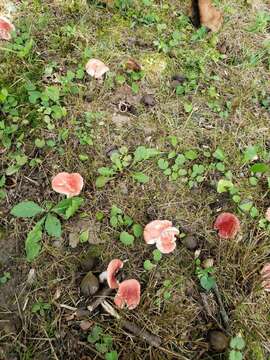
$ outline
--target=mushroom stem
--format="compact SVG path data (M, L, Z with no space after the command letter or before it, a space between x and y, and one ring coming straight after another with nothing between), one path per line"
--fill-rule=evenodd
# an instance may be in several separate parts
M99 277L99 281L102 283L105 283L103 282L107 281L107 271L102 271L104 272L100 273Z

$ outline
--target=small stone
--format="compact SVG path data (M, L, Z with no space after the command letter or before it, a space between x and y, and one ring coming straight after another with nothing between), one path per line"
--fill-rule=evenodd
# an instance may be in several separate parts
M71 248L76 248L79 243L79 234L75 233L70 233L69 236L69 244Z
M145 94L141 99L141 103L143 103L145 105L150 107L155 105L155 103L156 103L154 98L153 95L147 94Z
M192 235L188 235L188 236L184 238L183 243L186 248L191 251L197 250L195 249L198 247L198 243L197 239L193 236Z
M87 256L83 259L81 260L80 265L83 271L88 272L93 269L96 264L97 264L98 260L99 259L95 257L88 255L90 256Z
M96 276L90 271L84 277L81 283L80 287L82 294L86 297L88 297L95 294L98 291L99 287L99 282Z
M92 324L91 322L87 320L83 320L82 322L81 320L80 327L82 331L86 331L90 328Z
M208 335L210 346L214 351L218 352L222 352L226 350L228 346L229 343L229 339L228 338L222 331L218 330L211 330L208 334Z

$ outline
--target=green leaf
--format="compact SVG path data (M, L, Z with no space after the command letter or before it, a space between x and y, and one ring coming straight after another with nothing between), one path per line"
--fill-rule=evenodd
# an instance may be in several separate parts
M229 188L233 188L233 183L231 181L223 179L222 179L218 181L217 187L217 191L218 193L222 193L227 191L231 189Z
M162 258L163 255L162 254L158 249L156 249L151 253L153 254L153 258L155 262L159 262Z
M113 351L109 352L106 354L105 355L105 360L118 360L118 356L117 351Z
M151 271L155 266L150 260L145 260L143 265L145 270L147 271Z
M35 146L38 148L43 148L45 145L45 141L46 140L37 138L36 140L35 138Z
M250 146L245 150L243 160L244 162L248 162L256 160L258 158L257 151L257 146Z
M120 240L124 245L129 246L133 245L134 241L134 236L125 231L121 232L120 236Z
M143 233L143 227L139 224L134 224L132 228L134 236L137 238L141 237Z
M264 173L270 171L270 166L268 164L264 163L257 163L253 165L252 165L250 169L254 174L257 173Z
M135 95L136 94L139 92L139 85L135 82L133 82L131 86L132 91Z
M233 349L238 350L242 350L244 349L246 345L245 341L242 336L235 336L237 337L233 337L230 342L230 347Z
M6 180L6 178L4 174L0 179L0 188L3 187L4 187Z
M217 160L224 161L225 159L225 155L222 149L218 148L217 148L215 152L213 154L214 158L219 159Z
M89 238L89 229L85 229L87 230L82 231L79 237L80 242L83 243L87 242Z
M106 344L104 343L96 343L95 346L97 351L103 354L107 352L108 350L108 348Z
M65 199L61 201L54 207L50 210L52 211L63 217L63 218L67 220L68 219L77 211L84 202L84 199L79 197L74 197L66 199Z
M38 91L31 91L27 94L29 94L29 102L32 104L36 104L37 100L41 97L41 93Z
M249 213L250 212L253 205L253 201L251 200L243 200L239 205L239 209L246 213Z
M259 216L259 212L257 208L256 207L252 207L250 211L250 214L252 218L255 218Z
M44 209L39 206L39 205L32 201L23 201L13 207L11 211L11 214L16 217L20 217L24 218L33 217L45 211Z
M60 238L62 233L61 224L60 220L56 217L53 215L49 213L46 218L45 224L45 228L47 232L48 235L55 237Z
M189 150L184 153L185 157L186 158L190 160L194 160L198 158L198 155L196 151L194 150Z
M144 184L150 181L148 180L150 179L149 176L148 176L141 172L136 172L138 173L134 173L132 176L134 180L140 183Z
M112 178L110 177L102 176L98 176L96 180L95 184L97 188L101 188L105 186Z
M158 162L158 166L161 170L165 170L169 167L169 163L168 161L163 159L159 159Z
M249 180L250 185L252 186L256 186L258 183L258 179L255 177L250 177Z
M184 103L184 109L186 113L188 113L192 112L193 108L193 107L192 103Z
M224 172L225 170L225 166L222 162L218 162L216 165L217 170L221 172Z
M147 160L156 156L160 153L157 149L151 148L147 148L144 146L140 146L135 150L134 155L133 163L137 163L144 160Z
M42 227L45 220L45 217L39 221L28 234L25 243L25 247L27 259L30 262L34 260L39 254L41 250L41 246L40 242L42 238Z
M103 329L99 326L95 325L92 330L91 332L92 333L88 335L87 340L89 342L93 344L99 340L100 340L100 336L102 335L103 331Z
M241 352L233 350L231 350L229 354L229 360L242 360L243 358L243 356Z
M55 102L57 102L59 99L60 94L59 93L59 89L57 87L53 86L48 86L50 87L47 87L45 91L45 95L49 97L48 98Z
M204 275L200 278L200 284L204 290L205 289L207 291L211 290L215 285L215 280L212 276Z
M114 216L123 214L123 211L119 208L117 206L113 205L111 209L111 216Z
M98 169L98 173L102 176L106 177L110 177L114 175L115 173L115 171L111 168L106 167L102 167Z

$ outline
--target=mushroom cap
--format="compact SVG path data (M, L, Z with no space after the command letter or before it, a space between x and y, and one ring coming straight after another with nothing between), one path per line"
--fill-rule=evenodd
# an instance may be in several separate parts
M97 59L90 59L87 63L85 67L87 73L91 76L97 79L101 79L104 74L109 71L109 68L101 61Z
M270 222L270 206L266 211L265 216L266 220Z
M84 183L82 176L78 173L72 173L62 172L58 174L52 179L52 186L53 190L61 194L67 195L69 197L79 195L83 187Z
M116 306L122 309L126 304L128 308L130 310L131 310L135 308L139 305L140 299L140 284L137 280L133 279L122 281L119 285L118 291L115 297L114 302Z
M176 235L179 235L179 231L178 229L174 227L171 227L163 231L160 237L157 241L156 244L157 248L161 253L166 254L170 253L174 251L176 247Z
M224 212L219 215L216 220L214 224L214 229L218 231L219 237L225 239L233 239L236 235L237 233L240 229L240 222L238 218L233 214Z
M262 281L262 286L265 291L270 292L270 263L266 263L263 267L261 271Z
M109 264L107 268L107 280L108 284L111 289L115 289L119 287L119 283L116 278L115 276L119 270L120 269L123 267L123 263L121 260L117 259L113 259Z
M15 30L15 26L10 22L10 20L3 16L0 16L0 40L10 40L11 38L11 32Z
M154 220L147 224L144 229L144 239L147 244L155 244L160 237L162 232L167 229L171 227L172 227L172 222L167 220Z

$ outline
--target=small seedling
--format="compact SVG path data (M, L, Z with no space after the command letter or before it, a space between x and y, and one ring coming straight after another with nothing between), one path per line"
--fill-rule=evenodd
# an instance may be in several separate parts
M49 303L45 303L42 298L39 298L37 302L33 304L32 309L32 313L38 313L42 316L44 316L46 311L49 311L51 309L51 305Z
M95 345L96 350L100 353L105 355L105 359L108 360L118 360L118 355L116 351L112 350L113 342L112 337L108 335L104 334L103 329L99 326L95 325L92 330L90 334L88 335L87 340L90 343Z
M6 284L11 278L11 276L10 272L3 272L5 273L1 276L0 277L0 285Z
M205 269L201 267L201 263L200 259L196 259L195 262L196 270L195 268L195 273L197 276L203 289L207 290L205 291L210 291L215 285L216 284L215 279L212 275L214 271L214 268L212 267L205 268Z
M46 207L41 207L36 203L32 201L23 201L13 207L11 211L12 215L18 218L34 218L40 215L45 214L34 226L30 232L29 232L25 241L25 248L28 262L32 261L40 254L41 248L41 240L44 229L48 235L53 237L60 238L62 233L62 228L60 218L67 220L77 211L84 202L83 198L77 197L71 197L63 200L54 206L50 204ZM85 234L83 238L84 240Z
M243 351L246 345L246 344L242 336L240 335L237 336L232 338L230 342L229 360L242 360L243 358Z

